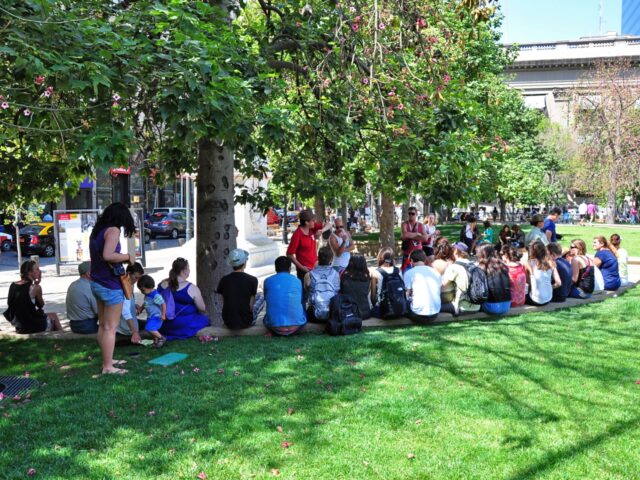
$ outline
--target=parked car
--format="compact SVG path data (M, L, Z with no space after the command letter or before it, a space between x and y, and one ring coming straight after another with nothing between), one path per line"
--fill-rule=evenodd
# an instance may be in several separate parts
M55 248L54 227L53 223L35 223L23 227L20 231L20 240L21 252L26 255L35 254L41 255L47 257L51 257L55 255ZM16 241L12 238L11 249L17 249Z
M152 215L158 213L167 213L180 212L184 214L186 214L187 209L182 207L158 207L153 210ZM193 216L193 209L191 213Z
M4 252L8 252L11 248L11 244L13 237L13 236L7 233L0 233L0 249Z
M168 236L175 239L182 235L186 235L186 213L177 211L176 212L164 213L155 213L145 222L145 226L149 231L150 237L154 238L157 236ZM191 218L191 225L193 225L193 218Z

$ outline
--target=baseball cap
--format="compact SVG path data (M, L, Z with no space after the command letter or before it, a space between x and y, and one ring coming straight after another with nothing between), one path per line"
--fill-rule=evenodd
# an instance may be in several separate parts
M91 263L90 261L85 261L78 265L78 271L79 275L83 275L90 271Z
M468 247L465 243L461 242L457 242L452 246L455 248L461 251L466 252L468 251Z
M250 253L242 249L235 249L230 252L227 260L229 265L233 267L238 267L245 264L247 261Z

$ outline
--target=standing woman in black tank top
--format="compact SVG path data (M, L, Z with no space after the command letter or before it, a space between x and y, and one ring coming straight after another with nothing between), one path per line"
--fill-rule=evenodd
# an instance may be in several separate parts
M91 233L90 242L92 289L97 301L99 326L97 338L102 354L102 374L124 374L128 371L117 367L127 362L122 360L114 362L113 355L116 331L119 322L125 298L119 276L120 270L124 273L123 263L135 264L135 254L131 253L127 254L121 253L119 240L122 227L126 237L132 237L135 232L135 226L133 218L128 208L123 203L113 203L107 207L99 217Z

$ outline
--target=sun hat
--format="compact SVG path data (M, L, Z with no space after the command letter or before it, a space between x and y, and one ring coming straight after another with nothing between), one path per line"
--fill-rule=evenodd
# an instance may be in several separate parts
M233 249L229 254L227 261L230 266L235 268L244 265L247 261L250 253L245 250L241 249Z

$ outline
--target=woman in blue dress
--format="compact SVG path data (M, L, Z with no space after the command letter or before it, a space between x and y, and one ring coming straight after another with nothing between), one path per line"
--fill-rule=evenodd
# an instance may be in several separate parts
M603 276L605 290L614 291L621 287L621 280L619 274L619 267L617 257L615 253L615 247L610 246L606 238L602 236L596 236L593 240L593 247L596 252L594 260L595 265L599 268Z
M164 322L160 330L161 334L169 340L190 338L197 334L199 330L210 325L209 319L206 315L206 307L199 288L187 280L190 273L189 264L184 258L177 258L173 263L169 274L169 278L162 281L157 288L160 294L166 289L170 289L173 295L175 306L175 318Z

